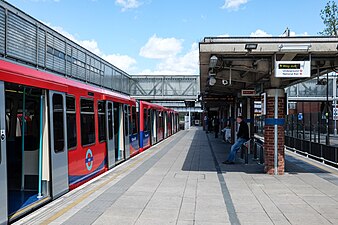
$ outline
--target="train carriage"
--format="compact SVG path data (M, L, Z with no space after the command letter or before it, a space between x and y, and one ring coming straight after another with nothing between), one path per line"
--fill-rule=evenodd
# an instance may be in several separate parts
M7 200L9 207L6 212L12 220L47 200L56 198L68 191L86 182L134 154L138 153L138 133L136 109L136 101L130 97L61 77L4 61L0 61L1 133L2 140L1 144L2 171L8 172L1 175L2 187L4 191L8 188Z
M143 151L153 145L159 142L177 132L172 128L173 123L172 121L176 114L176 112L172 110L165 107L144 101L140 101L139 105L140 125L140 151Z
M142 101L138 102L129 96L62 77L9 62L0 60L0 104L2 105L0 114L1 138L1 157L4 159L0 165L7 173L1 175L2 187L9 193L0 197L9 203L6 209L10 220L14 220L49 200L54 199L88 181L98 175L103 173L117 164L133 156L168 137L177 131L177 121L178 114L172 110L158 105Z

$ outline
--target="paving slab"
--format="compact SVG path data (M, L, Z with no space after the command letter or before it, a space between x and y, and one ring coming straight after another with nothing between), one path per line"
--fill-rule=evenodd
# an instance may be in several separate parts
M251 159L253 155L249 155L249 164L245 165L243 160L238 157L235 165L226 165L222 164L230 150L231 145L223 143L221 139L216 139L213 134L207 134L199 128L194 127L188 131L182 131L124 163L98 178L91 184L86 184L80 189L75 190L36 211L14 224L73 224L92 224L155 225L173 224L178 225L228 225L246 224L250 225L261 224L287 225L294 224L338 224L338 171L326 169L307 159L291 153L286 153L286 174L282 176L272 176L263 173L264 167ZM87 191L95 190L92 195L83 197ZM99 186L105 182L106 186Z

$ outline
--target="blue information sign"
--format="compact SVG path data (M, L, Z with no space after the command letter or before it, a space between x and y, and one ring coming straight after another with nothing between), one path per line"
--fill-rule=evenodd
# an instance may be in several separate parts
M298 120L303 120L303 115L304 114L300 113L298 115Z

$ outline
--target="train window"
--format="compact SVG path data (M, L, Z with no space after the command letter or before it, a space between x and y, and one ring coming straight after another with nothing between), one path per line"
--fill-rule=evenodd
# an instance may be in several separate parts
M105 102L103 101L98 101L98 128L99 132L98 133L99 137L99 141L101 142L106 141L106 130L105 113Z
M64 114L63 107L63 96L60 94L53 94L53 121L54 141L54 149L55 153L64 151L64 123L63 112Z
M138 133L137 124L137 116L136 107L133 106L132 109L132 134L136 134Z
M67 123L67 138L68 148L69 150L74 149L76 148L77 144L77 139L76 120L76 114L75 101L75 97L71 96L66 96L66 105Z
M112 103L108 102L107 105L108 103L108 134L109 140L112 140L113 138L113 124L112 126L113 120L113 114Z
M82 99L80 100L81 112L81 142L82 146L93 144L95 143L95 129L94 110L94 101L91 99Z
M149 122L148 119L148 110L146 109L144 109L144 115L143 119L144 123L144 129L143 127L144 131L148 131Z

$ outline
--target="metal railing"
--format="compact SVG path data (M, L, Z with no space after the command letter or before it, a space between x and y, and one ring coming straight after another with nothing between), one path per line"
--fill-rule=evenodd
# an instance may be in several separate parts
M286 136L285 139L285 145L286 149L300 154L309 158L311 158L326 164L336 167L338 167L338 148L333 146L328 146L323 144L312 142L305 140L293 137Z
M258 161L259 161L260 164L264 164L264 141L260 138L254 137L253 140L253 160Z

